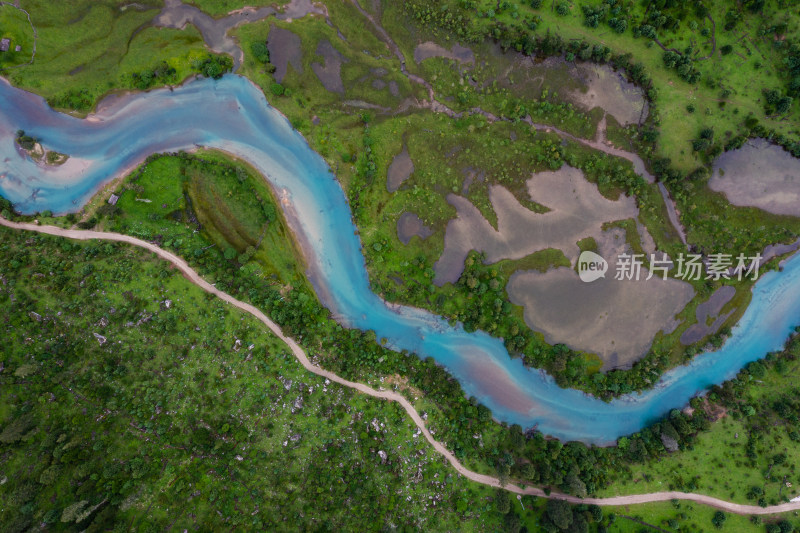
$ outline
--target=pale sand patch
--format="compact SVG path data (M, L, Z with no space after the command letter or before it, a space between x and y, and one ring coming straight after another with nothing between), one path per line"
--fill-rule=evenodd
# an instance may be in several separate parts
M638 217L635 199L623 196L614 201L603 197L595 185L585 180L581 171L565 165L559 171L534 174L527 182L530 199L550 209L547 213L540 214L527 209L504 187L497 185L490 187L489 196L497 217L497 230L483 217L478 209L465 198L451 193L446 200L457 209L458 216L447 224L444 252L434 267L436 272L435 284L440 285L457 281L463 270L465 260L470 250L483 251L489 264L505 259L519 259L538 251L550 248L560 249L572 263L576 260L580 252L577 242L587 237L600 238L603 223Z
M755 139L749 141L739 149L722 154L715 162L712 176L708 184L712 190L724 193L730 203L741 206L753 206L775 214L800 216L800 161L780 147L762 139Z

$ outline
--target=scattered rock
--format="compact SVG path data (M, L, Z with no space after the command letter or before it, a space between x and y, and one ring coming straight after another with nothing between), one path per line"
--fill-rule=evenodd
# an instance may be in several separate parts
M678 442L673 438L667 435L662 433L661 438L662 443L666 449L670 452L674 452L678 450Z
M107 342L107 338L97 333L93 333L93 335L98 341L101 346Z

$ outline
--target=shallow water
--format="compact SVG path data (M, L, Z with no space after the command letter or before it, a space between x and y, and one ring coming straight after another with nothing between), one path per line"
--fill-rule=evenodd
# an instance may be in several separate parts
M192 148L197 144L229 151L259 169L278 191L298 239L307 246L310 277L323 303L350 326L373 331L389 340L391 347L433 357L457 378L468 395L474 395L493 411L495 418L527 427L536 425L540 431L563 439L605 444L635 431L674 408L681 408L691 397L708 386L731 378L743 365L781 347L795 324L800 323L800 255L786 262L783 273L766 273L756 285L752 304L721 350L697 357L692 364L669 371L652 391L605 403L574 390L561 389L543 372L524 368L519 359L511 360L501 342L482 333L467 333L422 310L387 305L370 291L361 246L341 187L323 161L279 112L270 107L259 90L243 77L225 76L220 81L196 80L173 91L161 90L130 96L105 107L97 118L81 120L49 110L44 100L0 82L0 194L11 200L22 213L49 210L60 213L78 210L103 183L142 161L150 153ZM41 138L45 147L71 155L69 163L45 170L19 152L12 141L17 128Z

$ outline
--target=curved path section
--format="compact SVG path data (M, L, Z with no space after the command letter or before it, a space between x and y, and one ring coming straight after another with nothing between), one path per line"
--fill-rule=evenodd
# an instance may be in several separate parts
M303 349L291 338L284 335L280 327L261 311L252 305L241 301L213 286L205 280L180 257L151 243L123 234L85 230L64 229L52 226L40 226L35 224L12 222L0 217L0 225L13 229L30 231L78 240L103 240L127 243L150 251L172 264L190 281L205 291L258 319L277 337L286 344L303 367L310 372L334 382L373 397L397 402L403 407L429 443L461 474L472 481L496 488L501 488L517 494L564 500L569 502L612 506L667 501L674 499L693 501L737 514L770 514L800 510L800 501L767 507L761 507L733 503L700 494L677 492L663 492L602 498L581 498L557 492L546 494L542 489L534 487L523 487L513 484L502 484L498 478L469 470L441 443L434 438L413 405L401 394L388 390L378 390L364 384L347 380L312 363Z

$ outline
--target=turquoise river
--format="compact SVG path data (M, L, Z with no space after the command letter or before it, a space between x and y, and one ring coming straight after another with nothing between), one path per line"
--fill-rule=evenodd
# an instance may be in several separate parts
M140 164L149 154L204 146L224 150L249 162L266 177L278 193L296 236L307 251L310 277L322 301L345 326L373 331L393 348L432 357L458 379L466 394L477 397L499 420L537 428L544 433L563 439L603 445L636 431L675 408L682 408L690 398L712 385L732 378L744 365L782 347L794 326L800 324L800 255L788 260L783 271L764 274L755 286L752 303L721 349L700 355L687 365L668 371L651 390L606 403L576 390L559 388L545 372L524 368L520 360L510 358L502 342L481 332L467 333L426 311L387 304L370 290L360 243L344 193L324 161L278 111L268 105L261 91L245 78L230 75L218 80L197 79L173 90L157 90L111 100L86 120L51 111L42 98L14 88L0 79L0 194L12 201L22 214L47 210L62 213L79 210L103 184ZM71 155L67 163L54 168L38 165L16 147L13 137L19 128L40 139L46 148Z

